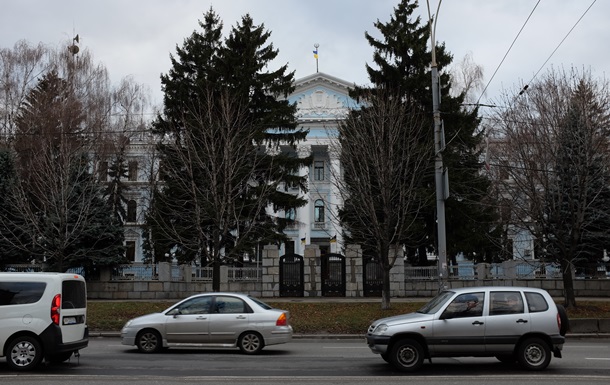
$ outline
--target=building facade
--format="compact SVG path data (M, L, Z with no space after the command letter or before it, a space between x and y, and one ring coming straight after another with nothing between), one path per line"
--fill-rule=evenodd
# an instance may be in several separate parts
M308 176L308 192L303 194L297 189L293 189L289 186L282 186L289 192L302 195L309 203L293 212L274 212L270 214L293 219L294 223L284 231L290 240L280 248L280 255L296 253L303 256L306 245L318 245L322 253L341 253L344 246L342 240L337 213L341 200L336 181L341 172L338 156L333 150L337 125L347 114L349 109L357 106L356 102L348 95L351 84L343 80L324 73L317 73L295 81L295 91L286 99L297 105L297 119L301 128L307 129L309 133L305 141L299 143L296 149L284 146L283 151L296 152L299 157L313 156L313 162L310 167L305 167L300 170L300 176ZM125 183L129 188L126 194L128 201L125 235L128 259L133 262L140 262L144 260L143 246L144 236L143 227L152 192L158 182L158 162L155 155L155 139L150 133L142 132L131 138L126 150L128 166L128 177Z

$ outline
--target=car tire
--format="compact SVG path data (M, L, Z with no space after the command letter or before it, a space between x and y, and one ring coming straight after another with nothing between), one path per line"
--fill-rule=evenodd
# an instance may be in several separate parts
M10 368L16 371L24 371L31 370L38 366L42 362L43 354L41 343L36 338L28 336L21 336L11 340L7 346L6 357L7 355L7 362Z
M257 354L263 349L264 345L264 341L261 335L256 332L249 331L244 333L239 337L238 342L238 346L241 352L245 354Z
M518 362L525 368L529 370L537 371L545 369L549 364L551 360L551 350L548 344L543 340L539 338L530 338L523 341L519 346L517 356Z
M424 351L421 345L416 341L412 339L404 339L396 342L391 349L391 352L389 358L394 367L399 370L405 372L412 372L418 370L423 365L424 359Z
M515 356L511 354L508 354L504 355L499 355L495 356L499 361L503 363L510 364L515 363L517 360Z
M565 307L561 305L557 305L557 309L559 317L561 322L560 333L561 336L565 336L570 329L570 325L568 316Z
M384 354L381 354L382 359L386 362L388 363L392 363L391 362L389 358L389 355L386 353L382 353Z
M138 333L136 339L136 345L139 351L143 353L154 353L159 352L162 348L162 339L160 334L157 330L147 329Z

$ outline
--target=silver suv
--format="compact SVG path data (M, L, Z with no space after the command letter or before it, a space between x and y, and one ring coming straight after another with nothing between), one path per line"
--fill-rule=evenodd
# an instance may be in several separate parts
M470 356L479 357L494 357L503 362L517 362L529 370L543 370L550 364L551 354L560 358L569 322L564 307L556 304L545 290L535 288L515 287L471 287L443 291L417 312L374 321L368 329L366 340L370 349L401 371L414 371L420 368L426 358Z

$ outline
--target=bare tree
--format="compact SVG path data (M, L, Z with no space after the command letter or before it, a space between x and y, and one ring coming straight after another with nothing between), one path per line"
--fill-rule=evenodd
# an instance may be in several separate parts
M484 91L483 80L483 68L474 62L472 53L469 53L464 56L460 62L454 64L450 72L452 81L451 95L455 97L464 94L464 103L469 104L473 104L477 102L478 94Z
M261 179L261 166L270 153L279 152L279 148L270 148L255 145L259 133L249 121L249 102L238 97L226 88L216 92L209 89L200 91L199 98L189 101L184 107L185 114L181 123L183 129L169 137L165 137L166 154L172 154L162 158L162 172L165 177L164 193L156 195L153 202L153 211L149 221L153 237L157 242L154 246L156 252L166 252L171 249L175 250L177 259L182 262L197 260L212 263L214 269L214 287L220 287L219 267L222 261L238 259L243 252L252 252L253 245L267 236L264 232L269 225L269 217L265 214L269 200L278 190L278 182L273 179ZM271 162L269 168L282 167ZM265 174L270 177L274 174L270 171ZM164 258L159 254L157 260Z
M499 143L495 156L491 160L492 167L497 166L501 191L511 210L511 221L516 228L531 232L535 238L537 258L560 263L564 285L566 306L576 306L573 284L574 264L580 261L601 258L604 245L610 240L606 228L610 225L609 186L608 130L610 121L610 95L607 83L594 80L589 73L568 72L562 71L550 71L544 78L528 87L527 92L505 98L505 102L509 107L499 118L495 128Z
M417 217L424 201L421 185L424 169L430 158L432 141L425 140L428 131L425 123L423 111L407 104L400 97L388 90L378 89L364 97L366 106L359 110L352 110L345 121L339 123L338 140L333 150L341 156L341 176L335 179L343 199L343 207L340 214L343 225L347 232L347 238L363 243L363 248L375 254L384 270L382 308L387 310L390 305L390 278L389 273L395 262L395 256L390 258L390 248L401 247L418 225ZM429 142L429 146L421 144Z
M40 44L33 46L23 40L15 44L12 49L4 48L0 49L0 139L5 140L13 134L15 130L15 120L22 105L28 93L37 83L38 78L50 70L50 64L48 58L48 50L44 45Z

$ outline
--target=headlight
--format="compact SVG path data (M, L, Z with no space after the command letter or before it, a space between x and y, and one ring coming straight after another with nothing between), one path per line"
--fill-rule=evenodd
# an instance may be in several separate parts
M126 322L123 328L125 328L129 327L132 322L132 320L130 320Z
M383 334L387 331L388 327L388 325L386 324L380 324L374 329L373 334Z

